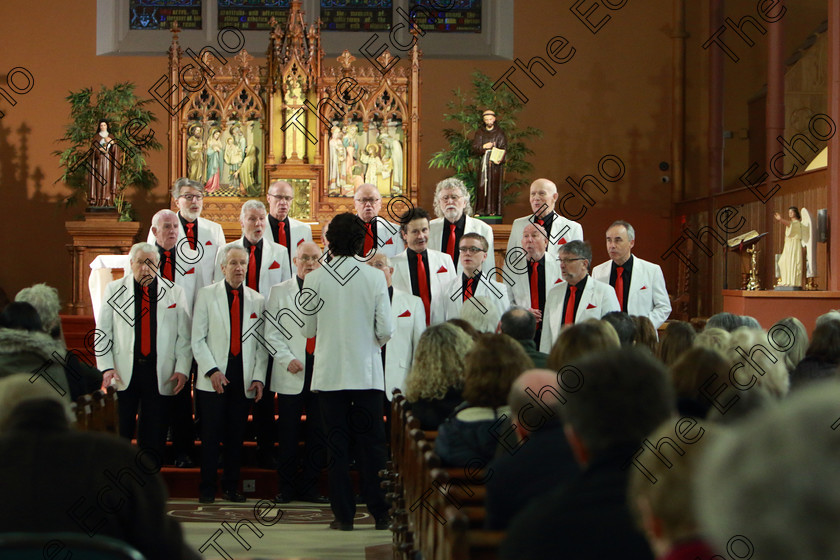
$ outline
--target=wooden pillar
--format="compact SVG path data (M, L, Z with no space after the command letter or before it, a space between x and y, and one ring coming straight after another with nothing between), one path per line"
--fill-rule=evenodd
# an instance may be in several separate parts
M838 252L840 248L840 188L840 136L835 129L835 133L828 143L828 220L831 225L827 254L829 259L828 268L828 290L835 291L840 291L840 256ZM828 0L828 114L835 124L840 123L840 0Z
M672 36L672 93L673 97L672 114L672 151L671 155L672 175L672 204L685 198L684 172L685 116L685 46L687 35L685 27L685 0L674 0L674 28Z
M722 192L723 188L723 122L724 100L724 52L719 48L709 48L708 52L709 60L709 86L708 97L709 107L708 130L708 165L707 212L707 226L715 228L714 217L715 213L714 204L714 196ZM724 0L710 0L709 27L709 37L724 25ZM714 312L712 308L713 296L711 286L707 291L702 288L698 292L705 292L702 308L698 310L701 315L709 316ZM715 277L715 259L711 258L709 262L709 278Z
M777 137L784 137L785 127L784 90L785 59L784 50L784 34L785 18L768 25L767 91L765 114L765 163L768 174L767 193L775 182L775 177L770 165L771 158L780 148ZM775 241L784 232L773 218L775 204L764 204L765 214L765 227L769 233L762 246L763 257L760 261L764 272L759 271L763 289L772 289L775 284ZM777 10L783 9L783 1Z

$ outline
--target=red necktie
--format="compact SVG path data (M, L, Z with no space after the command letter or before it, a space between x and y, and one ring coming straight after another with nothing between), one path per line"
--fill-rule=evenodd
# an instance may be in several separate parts
M373 239L372 224L369 222L365 224L366 230L364 245L363 250L364 255L367 255L373 248Z
M426 325L430 326L430 296L425 265L423 261L423 257L421 253L417 253L417 275L419 295L423 302L426 314Z
M150 303L149 290L147 286L142 287L143 293L141 303L141 354L144 356L149 356L151 352L151 348L150 309Z
M186 233L188 241L190 245L191 250L196 250L196 237L194 229L195 227L195 223L186 223L187 231Z
M563 323L565 325L573 324L575 317L575 304L576 286L569 286L570 293L566 308L565 315Z
M230 343L230 353L235 356L239 355L241 351L241 320L239 292L238 290L232 290L232 294L233 298L230 310L231 338Z
M456 224L449 224L450 231L446 249L446 253L452 257L453 261L457 263L457 260L455 256L455 234Z
M256 246L251 244L250 251L249 262L248 266L247 281L246 283L249 288L259 291L256 280L257 272L257 265L256 261L255 252Z
M545 224L544 219L540 218L538 220L537 218L537 223L542 226L544 227Z
M163 277L167 280L174 281L172 266L171 251L164 251L164 253L166 260L164 267L163 273Z
M624 296L623 267L619 266L620 267L616 267L616 276L615 289L616 295L618 299L620 310L625 311L624 303L623 298Z
M531 262L530 286L531 308L534 309L540 309L539 302L539 280L538 267L539 263L536 261Z
M277 243L285 247L288 247L285 228L285 221L280 221L278 228Z
M470 298L474 295L474 278L469 278L467 281L467 285L466 289L464 293L463 300L465 301Z
M306 342L306 346L305 350L307 354L313 355L315 347L316 337L310 337L312 338L307 338Z

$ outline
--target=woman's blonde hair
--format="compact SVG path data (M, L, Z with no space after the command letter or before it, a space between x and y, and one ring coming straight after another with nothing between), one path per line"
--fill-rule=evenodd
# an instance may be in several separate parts
M455 387L459 388L463 385L466 355L473 346L473 339L461 329L451 324L443 323L429 327L423 333L414 354L414 360L410 371L406 377L406 397L408 401L414 402L420 399L443 399L449 389Z

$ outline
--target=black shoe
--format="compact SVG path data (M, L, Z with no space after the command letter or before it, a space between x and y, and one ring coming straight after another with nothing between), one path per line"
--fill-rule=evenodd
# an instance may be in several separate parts
M347 523L341 522L335 518L330 524L328 528L343 531L353 531L353 522Z
M390 517L386 516L375 520L375 530L385 530L389 529L390 523Z
M181 455L175 459L174 464L175 468L194 468L195 464L191 458L187 455Z
M242 494L238 492L234 491L224 491L222 495L223 500L227 501L236 502L246 502L246 497Z
M214 503L215 497L216 496L210 495L204 495L200 496L199 501L201 503Z
M274 503L286 504L290 503L292 501L290 497L282 492L278 492L274 498Z
M297 501L318 504L329 504L330 502L328 497L316 494L308 494L306 495L302 495L297 498Z

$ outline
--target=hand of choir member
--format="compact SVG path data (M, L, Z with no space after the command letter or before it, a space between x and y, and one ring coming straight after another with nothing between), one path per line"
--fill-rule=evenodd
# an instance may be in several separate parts
M229 384L229 381L221 371L217 370L211 375L211 382L214 389L218 394L224 393L224 387Z
M299 373L299 372L304 370L304 365L297 359L293 359L289 364L287 368L288 371L293 374Z
M102 386L103 390L110 386L112 384L112 380L121 383L122 381L121 377L117 373L115 369L110 369L103 372L103 382Z
M178 394L183 388L186 384L188 379L188 375L178 372L174 372L172 376L169 378L168 382L175 382L174 394Z
M263 393L263 382L255 380L251 384L248 391L256 391L255 402L259 402L261 400Z

